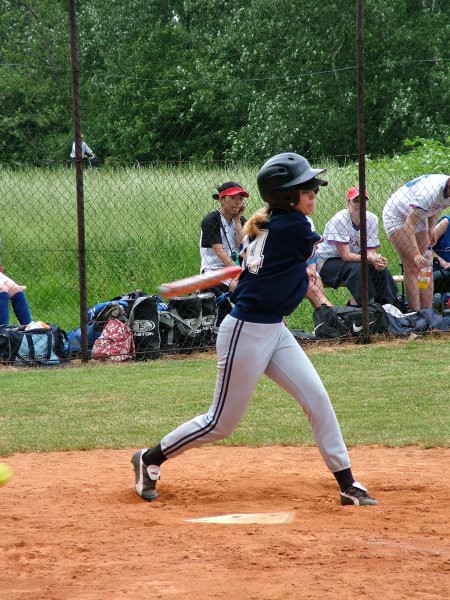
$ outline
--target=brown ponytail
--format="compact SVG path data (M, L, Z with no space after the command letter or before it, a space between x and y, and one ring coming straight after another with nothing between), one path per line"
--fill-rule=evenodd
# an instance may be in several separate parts
M243 228L244 234L252 238L256 237L261 229L270 222L270 216L272 211L270 207L264 207L256 212L248 219Z

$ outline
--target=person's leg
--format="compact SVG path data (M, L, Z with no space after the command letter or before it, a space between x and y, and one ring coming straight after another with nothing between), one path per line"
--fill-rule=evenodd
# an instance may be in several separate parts
M11 301L14 312L18 320L21 325L28 325L32 320L32 318L29 306L28 301L24 292L20 291L15 294L11 297Z
M360 263L354 263L346 262L338 257L327 259L322 266L320 271L320 275L324 284L337 290L342 282L346 286L350 293L350 300L348 304L351 306L361 306L361 300Z
M7 292L10 298L19 292L26 290L26 286L22 286L18 284L4 273L0 272L0 292Z
M318 374L306 355L287 328L285 328L265 372L271 379L293 396L305 413L310 423L314 438L325 463L335 477L341 489L341 504L377 505L377 502L368 496L366 489L354 480L350 467L350 461L337 419L328 394Z
M397 285L393 279L389 270L385 269L381 271L377 270L371 263L368 266L369 298L374 298L375 302L382 304L393 304L397 297L398 292Z
M433 278L431 278L430 285L425 289L418 288L419 290L420 304L420 308L431 308L433 304L433 297L434 293ZM429 245L429 238L428 231L420 231L416 233L416 238L420 253L423 255L426 251Z
M7 292L0 292L0 325L7 325L9 322L9 296Z
M191 448L222 439L231 434L240 421L250 401L252 393L270 358L277 341L280 324L270 325L257 324L239 321L228 315L220 327L217 340L218 367L215 390L212 404L208 412L193 419L175 429L161 440L161 449L167 458L176 456Z
M341 277L341 281L349 291L355 304L360 306L362 301L361 276L361 263L352 263L343 261L343 263L340 275ZM370 281L369 283L369 299L375 291L370 289Z
M417 285L418 270L414 262L414 256L411 250L410 244L402 227L391 234L389 238L400 258L400 260L403 266L403 282L405 294L408 302L410 311L416 311L420 309L420 298L418 284Z
M250 401L252 393L270 358L280 335L281 324L266 325L241 322L228 315L220 327L217 342L218 367L215 391L211 407L205 414L200 415L181 425L165 436L155 448L138 450L131 459L135 470L137 494L150 501L158 496L154 484L159 477L158 467L167 459L175 457L189 449L227 437L235 428L241 419ZM152 474L158 472L158 476Z
M313 308L317 308L324 304L329 306L333 306L332 302L326 297L322 280L318 275L313 281L310 279L307 292L306 297L310 302L312 304Z

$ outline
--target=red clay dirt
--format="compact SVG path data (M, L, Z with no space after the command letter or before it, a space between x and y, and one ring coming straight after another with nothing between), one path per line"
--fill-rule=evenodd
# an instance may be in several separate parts
M354 472L382 504L378 507L340 507L335 480L325 467L316 448L290 447L238 448L217 446L195 449L163 465L159 500L149 504L136 497L130 461L132 449L39 454L18 454L0 460L10 464L16 476L0 491L0 600L14 600L201 599L251 600L346 599L450 599L450 481L449 477L450 449L358 447L350 450ZM228 525L188 523L184 520L229 513L294 512L293 522L280 525Z

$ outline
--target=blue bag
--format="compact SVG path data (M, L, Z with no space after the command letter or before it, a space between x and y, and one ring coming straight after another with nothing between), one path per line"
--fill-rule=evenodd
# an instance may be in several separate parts
M398 317L388 314L387 315L389 323L389 330L391 334L396 336L407 335L411 333L425 333L433 330L450 331L450 317L441 316L432 308L423 308L421 310Z
M68 358L70 351L67 334L57 326L51 325L49 329L42 328L27 330L23 327L6 325L0 327L0 358L4 363L17 365L40 366L51 366L60 365L64 360Z

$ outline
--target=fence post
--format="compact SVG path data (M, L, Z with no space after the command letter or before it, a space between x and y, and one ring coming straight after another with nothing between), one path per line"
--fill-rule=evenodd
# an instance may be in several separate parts
M360 199L360 240L361 262L361 294L362 316L363 333L362 340L366 343L370 342L369 325L368 302L368 279L367 246L366 204L363 200L366 188L365 177L365 110L364 67L364 0L357 0L356 54L357 72L357 121L358 143L358 163Z
M78 256L80 324L81 334L81 360L85 363L88 359L87 328L87 298L86 275L86 255L84 209L83 170L81 136L80 88L79 83L79 67L77 33L76 0L68 0L70 31L71 65L72 83L72 109L75 145L75 167L77 211Z

